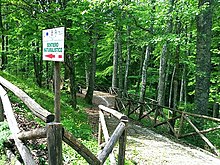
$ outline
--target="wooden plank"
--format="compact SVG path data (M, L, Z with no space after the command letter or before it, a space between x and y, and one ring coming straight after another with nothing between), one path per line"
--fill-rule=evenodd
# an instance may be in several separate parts
M54 115L46 110L44 109L31 98L24 92L20 89L8 81L4 79L4 78L0 76L0 84L1 84L5 87L11 91L24 102L33 113L42 120L46 122L52 122L54 119Z
M32 157L30 150L24 145L22 141L18 139L17 134L18 133L20 132L17 122L13 113L12 107L6 92L0 84L0 96L2 100L3 106L8 123L10 129L12 133L12 136L15 142L15 144L25 164L26 165L34 165L36 164L33 158Z
M106 107L102 105L97 106L104 111L109 113L116 117L117 119L122 120L126 122L128 122L128 117L125 115L117 111L110 108Z
M63 164L62 159L62 125L60 123L56 123L55 122L51 123L47 123L47 136L48 154L48 161L49 165L61 165Z
M29 140L33 139L46 138L46 130L47 132L46 128L38 128L36 129L24 132L21 132L17 134L18 138L21 140Z
M124 122L120 122L113 133L109 140L102 151L98 154L98 158L101 163L102 164L103 164L109 155L112 151L114 147L120 136L121 136L125 129L125 124Z
M100 165L101 163L91 151L87 148L77 139L70 133L64 129L63 132L64 130L63 137L63 141L66 143L76 151L90 164L96 165Z
M212 152L218 156L219 156L219 155L218 151L210 141L202 134L201 134L199 130L192 122L186 115L182 116L185 117L183 118L189 122L189 123L194 129L198 134L207 144L210 148L211 148Z

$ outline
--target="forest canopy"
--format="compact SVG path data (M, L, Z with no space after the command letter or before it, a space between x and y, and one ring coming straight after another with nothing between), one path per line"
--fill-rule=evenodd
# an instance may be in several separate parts
M213 114L212 110L214 105L219 105L220 97L219 93L220 87L220 47L219 43L220 39L220 24L219 20L220 14L220 2L215 0L116 0L29 0L0 0L0 14L1 52L0 69L21 77L35 81L40 87L51 88L51 82L53 79L53 62L42 61L42 30L62 26L66 28L65 47L65 61L62 65L62 81L70 87L72 101L72 105L76 107L76 85L80 83L82 87L87 88L86 101L91 102L94 89L106 88L117 89L119 96L123 97L127 93L139 95L139 101L143 101L145 97L153 98L161 105L172 107L184 106L193 107L192 110L201 114ZM217 112L214 116L218 117L219 106ZM51 45L51 49L58 46Z

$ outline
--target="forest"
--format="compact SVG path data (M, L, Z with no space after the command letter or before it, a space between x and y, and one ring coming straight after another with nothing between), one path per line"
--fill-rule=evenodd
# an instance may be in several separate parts
M86 100L90 104L94 89L106 88L117 89L120 96L130 93L139 95L139 101L143 101L147 97L157 100L160 105L165 105L169 107L187 106L190 111L201 114L205 114L217 117L219 113L219 77L220 63L219 56L220 52L219 37L220 32L219 17L220 6L218 0L142 0L126 0L122 1L100 0L6 0L0 0L1 55L0 68L6 72L35 82L41 88L51 88L53 80L53 62L42 61L42 30L62 26L66 28L65 45L65 61L62 65L62 80L63 88L68 88L72 99L72 105L76 109L76 85L80 84L87 89Z
M132 94L140 104L148 98L156 101L158 105L202 115L219 118L220 84L220 0L214 0L0 0L0 74L16 77L30 83L37 85L42 91L49 90L53 93L54 73L54 62L43 60L42 30L60 27L65 27L65 51L64 62L60 62L61 68L61 91L68 95L68 100L73 111L77 112L81 103L77 98L77 90L79 86L86 90L85 100L87 104L92 104L94 90L109 91L117 94L120 99ZM196 123L198 127L202 127L206 124L198 119ZM219 131L215 134L220 136Z

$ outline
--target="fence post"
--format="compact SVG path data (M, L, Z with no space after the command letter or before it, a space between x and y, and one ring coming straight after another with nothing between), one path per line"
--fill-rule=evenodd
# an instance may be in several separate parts
M0 122L4 121L4 111L2 101L0 96Z
M118 161L118 165L124 165L125 163L125 153L126 147L127 133L127 122L123 122L125 123L125 129L119 139L119 148Z
M102 143L102 126L100 118L100 114L99 116L99 120L98 131L98 145L100 146Z
M47 124L47 135L48 153L48 161L49 165L61 165L63 164L62 159L62 127L61 123L57 123L53 122Z

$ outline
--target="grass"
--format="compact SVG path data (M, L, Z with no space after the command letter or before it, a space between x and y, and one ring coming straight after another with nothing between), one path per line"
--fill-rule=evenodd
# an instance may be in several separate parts
M92 106L87 104L82 98L77 98L78 105L77 110L73 110L71 106L68 103L70 102L70 98L68 94L62 91L61 94L61 122L65 129L69 131L77 138L97 156L98 151L98 147L97 140L92 135L92 129L88 122L88 117L84 109ZM53 112L54 106L54 98L52 90L40 88L36 86L34 82L30 80L25 80L16 76L14 76L5 72L0 71L0 75L21 89L25 92L39 104L48 111ZM63 159L70 164L77 165L84 165L88 163L75 151L63 142ZM22 111L25 111L26 118L37 121L40 125L44 126L46 124L33 115L26 105L23 104L12 92L8 92L9 97L12 103L13 102L20 105L15 109L18 113ZM6 160L4 154L1 154L0 161L0 165L4 163ZM125 163L129 165L134 164L129 161ZM107 164L109 164L109 160L107 160ZM43 159L42 162L46 162ZM3 132L0 132L0 136L1 134ZM1 148L0 152L2 152ZM44 147L46 146L41 146Z

